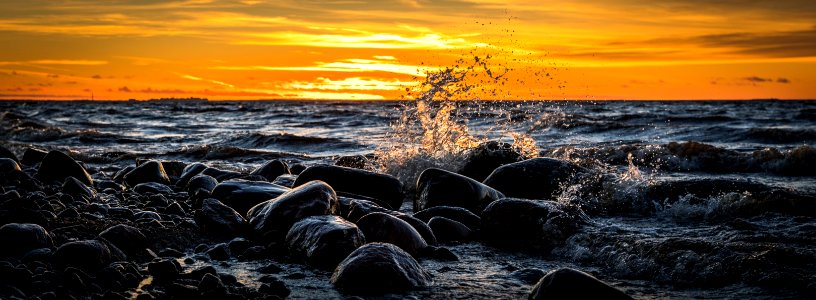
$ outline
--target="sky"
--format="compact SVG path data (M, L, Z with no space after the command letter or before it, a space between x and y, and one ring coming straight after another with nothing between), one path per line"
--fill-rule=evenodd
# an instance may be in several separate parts
M276 99L349 99L362 100L410 98L428 73L445 68L481 73L487 69L502 74L502 81L476 80L468 84L481 87L468 92L463 98L494 99L566 99L589 100L618 99L816 99L816 0L745 1L661 0L538 1L530 0L382 0L376 1L318 0L2 0L0 10L0 99L81 99L112 100L201 97L213 100Z

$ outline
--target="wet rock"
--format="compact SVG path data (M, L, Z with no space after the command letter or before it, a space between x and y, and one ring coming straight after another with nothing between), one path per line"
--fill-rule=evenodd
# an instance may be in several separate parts
M174 201L164 208L164 213L179 216L186 216L186 212L179 202Z
M10 158L0 158L0 174L3 174L4 176L13 172L17 172L21 171L21 169L17 162Z
M211 259L223 261L224 260L228 260L230 256L230 254L228 246L226 243L219 243L214 246L205 252Z
M69 177L74 177L83 183L89 186L93 186L93 180L82 165L64 153L59 151L53 150L48 153L43 159L38 170L37 175L43 182L51 182L55 181L62 182Z
M249 175L258 175L264 177L267 181L271 181L275 180L278 176L286 174L290 174L289 167L285 162L278 160L271 160L258 168L252 171Z
M47 151L31 148L26 148L23 154L21 162L23 165L30 166L34 166L40 163L44 159L47 154Z
M201 297L197 287L191 285L174 282L166 287L166 292L170 299L195 299Z
M335 165L338 166L359 169L366 170L370 170L371 164L366 156L360 155L352 155L350 156L341 156L335 161Z
M22 223L9 223L0 227L0 252L0 256L16 256L24 254L32 250L40 248L49 248L53 246L53 242L50 234L41 226L36 224Z
M86 185L77 179L71 176L66 179L62 186L62 192L66 194L70 195L74 197L84 197L87 199L92 199L96 196L96 192L91 188Z
M439 206L446 206L463 207L475 213L480 213L489 203L504 197L504 195L496 190L473 179L454 173L440 169L430 168L422 172L419 177L417 183L417 192L418 196L414 203L414 211L418 211L432 207Z
M140 183L133 187L133 191L140 194L144 195L157 194L170 194L174 192L169 186L162 184L154 182L149 182L145 183Z
M299 175L302 171L306 169L306 166L302 164L298 163L297 163L290 165L290 170L291 174L295 175Z
M212 198L208 198L203 201L202 208L195 213L195 222L205 231L212 234L220 236L237 236L242 235L246 227L246 220L236 211L217 200Z
M565 240L588 222L588 218L579 207L551 201L507 198L492 202L482 213L482 237L486 242L503 247L530 247L548 251Z
M137 228L123 224L119 224L110 227L101 232L98 237L103 239L111 243L121 250L125 251L128 254L134 254L141 253L148 245L148 238Z
M550 299L613 299L626 300L632 298L621 291L605 283L586 273L577 270L566 268L562 268L547 273L534 287L528 297L529 300Z
M266 182L238 180L229 180L220 183L212 190L212 197L218 200L242 214L244 214L252 207L260 203L278 197L291 189L285 187Z
M430 274L420 266L412 256L393 244L381 243L369 243L359 248L353 252L337 266L331 278L331 283L338 289L346 293L357 295L372 295L403 292L409 290L429 286L433 283Z
M517 162L523 159L522 154L515 150L511 144L495 141L489 141L480 144L469 152L464 164L458 173L481 182L486 178L497 168L503 165Z
M297 187L271 200L265 201L251 208L248 213L250 227L255 237L265 243L282 241L292 225L305 217L328 214L333 204L337 201L337 197L333 189L323 181L312 181Z
M111 189L115 191L116 192L123 192L125 189L125 187L119 184L114 181L108 180L97 180L96 182L96 186L97 190L101 190L103 191L107 189Z
M473 235L473 231L465 225L457 221L442 217L437 216L432 218L428 223L428 225L432 230L439 243L456 242L465 242L470 241Z
M349 201L348 209L348 213L344 215L341 208L340 213L345 219L352 221L355 224L362 217L371 213L378 212L391 213L391 210L382 207L376 203L368 200L353 199Z
M208 168L207 166L201 163L194 163L186 166L183 170L176 183L176 187L186 187L189 181L195 176L200 174L204 170Z
M191 194L196 191L201 190L208 191L206 192L211 193L216 186L218 185L218 181L214 177L207 175L203 175L199 174L190 179L185 188L186 191Z
M4 146L0 145L0 158L7 158L15 162L15 163L19 163L19 161L15 154Z
M119 183L124 184L124 176L134 169L135 169L135 166L130 165L123 168L116 172L113 178L113 181Z
M288 232L286 238L286 244L290 252L295 256L303 258L309 265L324 269L332 269L353 251L365 243L365 239L362 232L356 225L337 216L324 215L326 216L314 216L305 218L295 223Z
M412 226L422 237L429 245L433 245L437 244L437 239L432 230L427 223L410 215L399 212L392 212L388 213L406 222Z
M276 277L267 277L266 283L262 284L258 291L261 293L280 298L282 299L287 297L291 293L290 288L286 287L285 283Z
M376 173L368 171L344 167L325 165L315 165L306 169L300 174L295 182L294 186L298 186L313 180L322 180L339 192L345 192L378 199L387 203L393 208L399 208L403 202L402 183L396 178L389 175Z
M588 169L576 165L567 161L549 158L535 158L502 166L493 171L484 181L483 183L501 192L508 197L524 198L529 199L552 199L554 192L558 191L562 183L568 182L590 172Z
M356 224L362 231L367 242L381 242L393 244L412 254L417 254L422 249L428 247L427 243L416 230L408 223L395 217L385 213L375 212L362 217Z
M212 274L205 274L200 281L198 285L198 289L202 296L206 297L210 297L223 296L227 291L226 287L219 277Z
M141 212L134 213L133 217L137 220L154 220L161 221L162 219L161 215L155 212L151 211L139 211Z
M216 168L208 167L201 172L201 174L211 176L215 178L220 182L231 179L239 178L245 175L234 171L221 170Z
M148 272L158 281L165 281L163 282L171 281L175 279L179 276L180 271L180 267L174 260L168 259L162 259L155 261L151 262L147 264Z
M58 265L76 267L85 270L91 271L100 269L106 266L116 259L122 259L115 253L118 249L112 252L108 245L98 240L83 240L81 241L69 242L62 245L58 248L54 254L54 260Z
M449 249L444 247L428 247L421 253L424 258L428 258L433 259L444 261L458 261L459 257Z
M460 207L436 206L414 213L414 217L426 222L430 221L431 218L439 216L439 217L443 217L460 222L473 230L478 230L481 226L481 219L479 216L468 210Z
M161 163L151 160L143 163L123 176L124 182L129 186L134 187L139 184L144 183L157 183L165 185L170 185L170 180Z
M294 183L298 175L284 174L275 178L271 183L291 188L292 187L294 186Z

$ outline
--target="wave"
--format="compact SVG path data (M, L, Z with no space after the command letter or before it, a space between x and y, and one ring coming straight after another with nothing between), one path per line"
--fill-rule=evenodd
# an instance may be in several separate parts
M226 146L231 146L256 149L275 148L314 150L315 147L349 148L362 147L360 143L346 141L338 138L305 136L287 133L281 133L271 134L254 132L252 133L240 133L226 139L218 144Z

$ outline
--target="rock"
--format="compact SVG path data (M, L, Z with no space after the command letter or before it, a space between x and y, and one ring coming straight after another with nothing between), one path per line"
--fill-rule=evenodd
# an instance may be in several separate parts
M392 212L388 213L406 222L412 226L422 237L429 245L434 245L437 243L437 239L432 230L427 223L410 215L399 212Z
M371 166L369 159L362 155L352 155L350 156L341 156L335 161L335 165L338 166L359 169L366 170L370 170Z
M174 260L170 259L161 259L156 261L148 263L148 272L158 281L168 282L173 280L178 277L180 272L180 268Z
M282 299L287 297L291 292L289 288L285 285L283 281L275 277L269 277L264 281L269 281L263 284L262 284L258 291L258 292Z
M294 183L297 178L297 175L285 174L279 176L272 181L273 184L275 184L291 188L292 187L294 186Z
M579 166L567 161L549 158L535 158L502 166L493 171L484 181L483 183L501 192L508 197L512 197L530 199L552 199L555 192L559 190L562 184L576 179L581 176L589 173L588 169Z
M121 250L122 250L131 255L141 253L148 245L148 238L137 228L123 224L119 224L110 227L101 232L98 237L111 243Z
M364 216L374 212L378 212L391 213L392 211L388 209L384 208L380 206L376 203L368 200L352 199L350 202L347 215L340 214L346 219L356 223ZM342 212L342 209L339 210Z
M181 205L179 202L174 201L168 205L164 208L164 213L179 216L186 216L187 214L185 210Z
M48 248L53 247L53 242L50 234L41 225L26 223L9 223L0 227L0 252L0 256L18 256L26 253L32 250L40 248Z
M212 259L221 261L228 260L230 256L230 251L229 253L228 245L225 243L219 243L214 246L205 252Z
M212 198L208 198L203 201L202 208L196 212L194 217L195 221L202 229L211 234L219 236L237 236L242 235L245 230L247 222L241 214L217 200Z
M34 166L40 163L44 159L48 152L42 150L31 148L26 148L23 155L21 162L23 165L30 166Z
M215 178L220 182L223 181L240 177L245 175L237 172L222 170L209 167L200 172L201 174L211 176Z
M157 194L172 194L174 191L168 186L160 183L152 182L145 183L140 183L133 187L133 191L140 194L144 195Z
M226 294L227 290L224 284L218 276L211 274L205 274L199 282L198 289L201 294L206 297L220 296Z
M249 175L258 175L264 177L267 181L271 181L275 180L278 176L286 174L290 174L289 167L285 162L278 160L272 160L254 170Z
M204 190L209 193L212 193L213 189L218 185L218 181L212 176L199 174L190 179L186 186L185 185L185 189L190 195L196 191L200 190Z
M297 187L271 200L265 201L251 208L248 212L249 223L255 237L265 243L282 241L292 225L296 222L306 217L318 215L326 215L337 200L336 193L329 185L321 181L312 181Z
M309 265L323 269L333 269L346 257L353 251L366 243L362 232L356 225L338 216L323 215L325 216L313 216L302 219L294 224L288 232L286 238L286 244L292 255L303 258Z
M134 169L135 169L135 166L130 165L123 168L116 172L113 178L113 181L119 183L124 184L124 176Z
M21 169L17 162L10 158L0 158L0 174L3 174L4 176L13 172L17 172L21 171Z
M296 163L290 166L290 170L291 174L295 175L299 175L302 171L306 169L306 166L302 164L298 163Z
M135 220L154 220L161 221L162 219L161 215L155 212L151 211L140 211L136 213L135 212L133 216Z
M7 158L15 162L15 163L19 163L19 161L15 154L4 146L0 145L0 158Z
M540 279L527 298L531 300L548 299L605 299L626 300L632 298L621 291L605 283L586 273L572 269L566 268L562 268L550 272Z
M96 182L96 186L97 190L99 190L103 191L107 189L111 189L118 193L124 191L125 187L119 184L114 181L106 180L97 180Z
M473 231L465 225L457 221L442 217L437 216L432 218L428 223L428 225L432 230L439 243L456 242L466 242L470 240L473 235Z
M489 203L504 197L504 195L496 190L473 179L454 173L440 169L430 168L422 172L417 181L417 198L414 203L414 211L418 211L432 207L439 206L446 206L463 207L477 214L481 212Z
M195 176L200 174L203 170L207 169L207 166L201 163L194 163L186 166L183 170L176 183L176 187L186 187L189 181Z
M358 295L375 295L389 293L396 293L418 288L430 286L432 282L430 274L420 266L416 260L409 254L393 244L381 243L369 243L357 249L339 264L332 275L331 282L336 288L346 293Z
M170 180L161 163L157 161L152 160L143 163L123 176L124 182L129 186L134 187L139 184L144 183L157 183L165 185L170 185Z
M482 213L482 228L481 232L483 240L497 246L508 247L530 247L547 251L565 240L588 222L588 218L581 209L576 206L564 204L552 201L506 198L491 203Z
M477 230L481 228L481 218L477 215L466 209L459 207L436 206L414 213L413 216L423 221L428 222L431 218L439 216L460 222L472 230Z
M53 150L48 153L43 159L37 173L37 177L44 182L51 182L55 181L62 182L67 178L72 176L88 186L93 186L93 181L91 177L81 165L73 159L64 153L59 151Z
M62 186L62 192L66 194L70 195L74 197L84 197L87 199L91 199L95 198L96 194L94 190L83 183L74 177L72 176L66 179Z
M367 242L383 242L393 244L414 255L418 253L429 245L427 243L416 230L410 224L391 215L379 212L375 212L362 217L356 224L362 231Z
M79 241L69 242L62 245L58 248L54 254L55 263L62 266L67 266L76 267L88 271L92 271L100 269L108 265L116 259L121 259L116 254L112 252L108 245L98 240L83 240Z
M368 171L344 167L325 165L315 165L304 170L299 175L294 184L295 187L306 183L313 180L321 180L327 183L338 192L345 192L374 198L386 202L393 208L400 208L403 201L402 183L396 178L389 175L376 173Z
M252 207L260 203L278 197L291 189L285 187L266 182L238 180L229 180L220 183L212 190L212 197L217 199L226 205L234 209L243 215Z
M486 178L497 168L503 165L517 162L523 159L522 154L515 150L511 144L495 141L490 141L479 144L475 149L470 150L464 164L457 173L481 182Z

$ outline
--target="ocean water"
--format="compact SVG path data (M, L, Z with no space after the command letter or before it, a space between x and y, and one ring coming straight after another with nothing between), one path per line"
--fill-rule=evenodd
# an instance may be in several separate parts
M567 159L600 172L599 178L562 187L563 192L553 200L581 204L593 220L591 224L548 254L505 252L475 244L453 246L463 258L459 268L436 273L437 286L416 296L433 296L435 292L468 286L456 285L466 279L475 287L523 298L530 286L511 283L504 274L516 269L567 266L588 270L638 298L799 298L816 296L816 106L816 101L482 101L437 102L405 101L363 102L334 101L120 102L67 102L1 101L0 106L0 143L20 154L27 147L65 150L88 165L94 176L107 176L140 158L204 162L220 168L246 172L270 159L281 159L293 164L333 163L340 156L365 155L371 159L371 168L379 171L418 170L430 165L454 169L471 146L490 139L511 143L528 155ZM395 174L410 184L416 174Z

